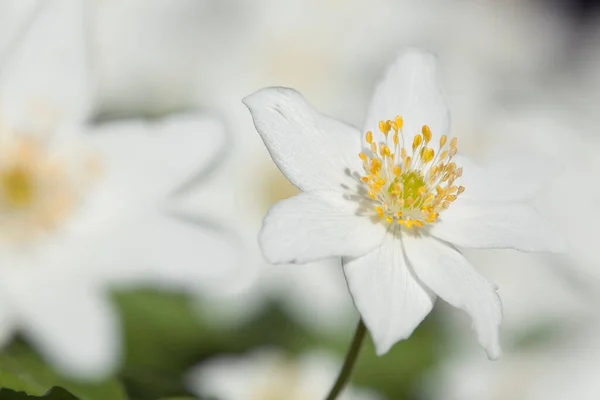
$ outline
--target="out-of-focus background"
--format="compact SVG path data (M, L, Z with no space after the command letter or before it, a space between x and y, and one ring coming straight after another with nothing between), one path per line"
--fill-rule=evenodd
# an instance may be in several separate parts
M461 150L481 162L510 152L541 153L563 166L555 180L535 198L535 204L569 241L571 253L562 256L524 254L508 251L466 253L477 269L497 284L505 307L501 334L505 356L492 363L478 346L466 315L441 303L408 340L396 344L384 357L377 357L369 339L358 363L347 399L434 400L600 399L600 381L596 376L600 363L600 251L596 242L600 235L600 162L600 2L589 0L342 0L0 0L0 116L17 130L36 129L41 122L65 120L80 130L108 130L125 166L145 145L111 132L124 123L167 127L183 115L214 122L200 126L198 139L186 145L203 155L190 167L175 206L196 230L226 236L240 256L235 271L217 285L193 284L173 278L179 264L218 263L221 252L201 261L168 240L145 243L137 250L153 254L153 246L164 246L173 256L153 279L119 277L120 284L111 285L110 303L116 314L114 366L82 378L64 365L63 353L35 335L47 326L14 322L15 334L0 338L0 399L158 400L209 399L235 400L316 399L332 384L358 319L337 260L312 264L272 266L263 261L255 238L265 212L274 203L297 192L276 169L256 132L241 98L265 86L289 86L301 92L317 110L361 127L375 82L386 66L404 46L417 46L435 52L452 117L453 134L460 138ZM162 169L176 163L181 154L167 145L158 157L148 156L148 167L139 168L137 179L152 182ZM122 272L121 248L113 246L80 264L77 276L86 274L87 262L106 257ZM62 286L48 280L45 287L58 296ZM0 224L12 223L2 205ZM122 204L109 196L103 208ZM72 242L73 253L90 243ZM103 230L103 216L91 227ZM0 308L18 307L7 299ZM55 281L71 281L68 274ZM1 270L22 267L0 265ZM3 244L0 251L14 251Z

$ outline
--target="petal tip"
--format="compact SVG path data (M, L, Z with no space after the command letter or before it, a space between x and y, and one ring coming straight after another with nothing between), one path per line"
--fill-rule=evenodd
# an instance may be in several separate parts
M416 69L424 66L433 70L435 70L437 62L437 55L424 49L416 47L407 47L397 53L396 57L387 71L393 70L401 66L407 67L414 66Z
M496 344L493 348L486 350L487 356L490 361L496 361L502 357L502 351L500 346Z
M388 353L393 345L393 343L388 343L390 342L379 340L375 340L373 337L373 340L375 348L375 352L378 357L384 356L384 355Z
M259 104L272 103L275 101L271 100L280 97L299 95L299 93L295 90L290 88L273 86L274 87L266 87L258 90L242 98L242 103L251 110Z

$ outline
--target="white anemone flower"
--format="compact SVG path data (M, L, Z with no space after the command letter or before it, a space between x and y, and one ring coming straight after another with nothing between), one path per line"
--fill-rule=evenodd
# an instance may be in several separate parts
M202 284L210 285L225 275L232 263L229 256L234 253L226 237L200 229L180 215L170 205L169 194L200 167L205 168L219 143L220 122L188 115L174 117L155 123L137 121L116 123L100 129L84 132L80 126L71 136L61 131L56 136L30 134L4 129L0 134L0 295L2 306L0 312L0 332L5 341L16 331L22 332L48 360L65 373L86 378L101 376L110 371L119 360L119 327L117 315L111 306L107 285L157 283L163 286L195 290Z
M209 396L225 400L295 400L320 399L325 397L337 373L338 365L335 358L326 353L318 352L306 353L295 360L288 357L282 352L272 349L262 349L243 356L226 356L207 361L193 369L188 375L187 379L188 385L193 392L203 396ZM380 396L369 390L348 387L339 399L366 400L381 400Z
M513 185L514 168L521 165L507 160L500 169L485 171L457 152L457 139L449 139L449 113L437 83L435 56L412 48L404 52L391 66L376 90L365 122L366 144L357 129L314 111L299 93L287 88L266 88L244 99L254 119L255 125L274 161L287 178L304 193L275 205L266 216L259 239L265 257L272 263L302 263L333 256L343 256L345 276L355 304L373 338L378 355L384 354L398 341L407 338L431 310L438 295L453 306L466 310L471 317L480 342L492 360L501 355L498 337L502 309L496 286L482 277L461 254L457 247L474 248L511 248L524 251L562 251L564 245L540 215L523 201L537 191L542 181L533 181L526 185Z
M213 285L234 263L227 260L235 254L226 237L196 227L174 208L175 190L197 172L213 165L213 157L225 144L224 129L220 121L193 114L179 115L152 122L136 120L111 123L98 128L84 125L90 102L89 75L85 66L82 1L62 0L44 4L1 66L0 89L0 344L5 346L15 333L20 333L52 364L63 373L82 378L102 378L118 364L120 342L119 319L111 303L109 285L146 283L185 289L202 285Z

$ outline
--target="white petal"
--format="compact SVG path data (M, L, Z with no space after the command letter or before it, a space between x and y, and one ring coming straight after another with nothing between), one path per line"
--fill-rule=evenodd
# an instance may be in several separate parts
M84 2L73 0L60 0L32 6L31 24L27 26L28 20L22 27L24 35L20 39L18 34L13 35L12 40L16 40L14 51L5 48L2 54L2 79L0 83L0 95L3 123L22 129L47 129L68 121L83 121L90 107L89 78L86 64L85 43L86 39L85 8Z
M32 273L20 275L20 279L13 279L10 283L11 301L20 326L26 336L50 362L68 375L89 379L101 379L114 370L119 360L120 346L118 318L108 299L95 286L73 275L66 280L64 274L53 273L49 267L47 274Z
M382 246L359 258L345 261L344 270L350 291L363 320L370 332L379 355L385 354L396 342L408 338L414 330L429 313L433 306L436 297L420 283L407 264L400 239L394 235L388 234Z
M166 286L171 288L188 289L224 284L233 278L234 271L241 263L238 250L235 241L225 233L213 231L197 222L194 218L175 213L171 214L157 214L151 215L135 227L134 237L127 246L131 249L131 264L140 267L138 281L148 280L152 283Z
M455 307L464 309L471 317L481 345L485 348L490 359L497 359L501 354L499 339L499 327L502 317L502 307L500 299L496 292L496 286L485 280L455 248L434 238L425 235L417 236L403 232L402 241L410 265L421 281L440 297Z
M479 166L462 154L456 156L454 160L459 167L463 167L463 173L459 183L467 189L461 196L466 199L504 201L521 201L531 199L547 184L558 176L561 170L561 165L548 157L524 153L518 153L501 159L497 158L491 160L483 166Z
M149 198L154 198L158 195L165 196L193 178L198 177L221 157L220 151L225 146L225 134L223 125L215 119L193 114L175 115L154 123L141 120L134 120L104 124L88 132L85 138L92 150L97 151L104 179L110 182L115 187L125 189L127 193L142 197L147 204Z
M441 212L439 221L431 226L429 233L443 240L464 248L509 248L529 252L541 252L545 251L561 253L565 251L565 245L557 231L549 226L542 216L537 213L531 206L521 203L478 201L458 198L448 209Z
M292 183L303 191L318 190L342 190L342 185L355 186L357 181L349 174L362 171L362 163L357 155L361 152L360 134L357 129L315 111L297 91L285 88L268 88L259 91L245 98L244 102L251 112L255 126L277 166Z
M112 285L127 287L145 285L157 286L172 290L184 290L195 291L207 288L216 290L233 279L234 271L241 263L234 238L201 225L193 219L182 215L163 212L153 212L145 215L140 219L122 222L120 230L96 239L96 246L89 249L90 257L93 253L92 269L96 280Z
M302 263L335 256L359 256L368 252L380 244L386 232L384 225L365 216L357 215L358 205L353 201L345 199L341 193L321 191L317 192L305 192L291 198L279 202L270 209L264 220L263 227L259 235L259 241L265 258L272 263Z
M402 116L404 123L404 134L414 134L420 132L423 125L428 125L434 135L449 134L450 124L449 112L438 84L436 64L436 57L431 53L411 48L402 52L388 68L382 80L378 85L374 93L365 124L365 131L378 131L379 120L392 120L398 115Z

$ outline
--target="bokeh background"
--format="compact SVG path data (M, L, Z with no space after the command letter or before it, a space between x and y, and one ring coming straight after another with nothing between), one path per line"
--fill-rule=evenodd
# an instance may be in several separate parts
M432 400L600 399L600 311L600 251L596 242L600 236L600 162L600 6L594 0L246 0L0 0L0 94L3 118L24 103L38 123L47 110L79 120L88 129L111 130L114 124L134 121L151 125L185 114L210 119L220 126L189 145L206 150L181 191L176 207L196 229L227 237L241 257L234 272L217 285L187 284L170 278L168 268L156 279L125 279L126 283L110 285L110 295L121 325L113 339L121 343L117 364L109 373L82 379L55 365L26 335L18 334L6 340L0 356L0 399L156 400L160 399L305 400L332 384L358 319L337 260L302 266L272 266L263 261L255 238L265 212L273 203L297 193L274 166L257 133L241 98L267 85L297 88L320 111L361 127L374 85L384 68L404 46L418 46L435 52L453 121L453 135L459 136L462 150L480 162L511 152L537 152L564 166L553 181L534 201L570 243L571 253L559 256L523 254L509 251L468 252L467 256L486 277L497 283L505 306L502 333L504 357L491 363L477 345L466 316L440 302L411 338L394 346L387 356L377 357L368 339L351 383L360 390L347 394L347 399ZM172 263L200 264L191 253L181 254L174 245ZM137 142L115 136L114 143L134 156ZM155 164L176 162L180 154L168 147ZM311 387L292 398L277 393L305 384ZM120 251L111 249L113 263L120 264ZM214 386L217 395L200 396ZM244 395L227 394L233 386Z

